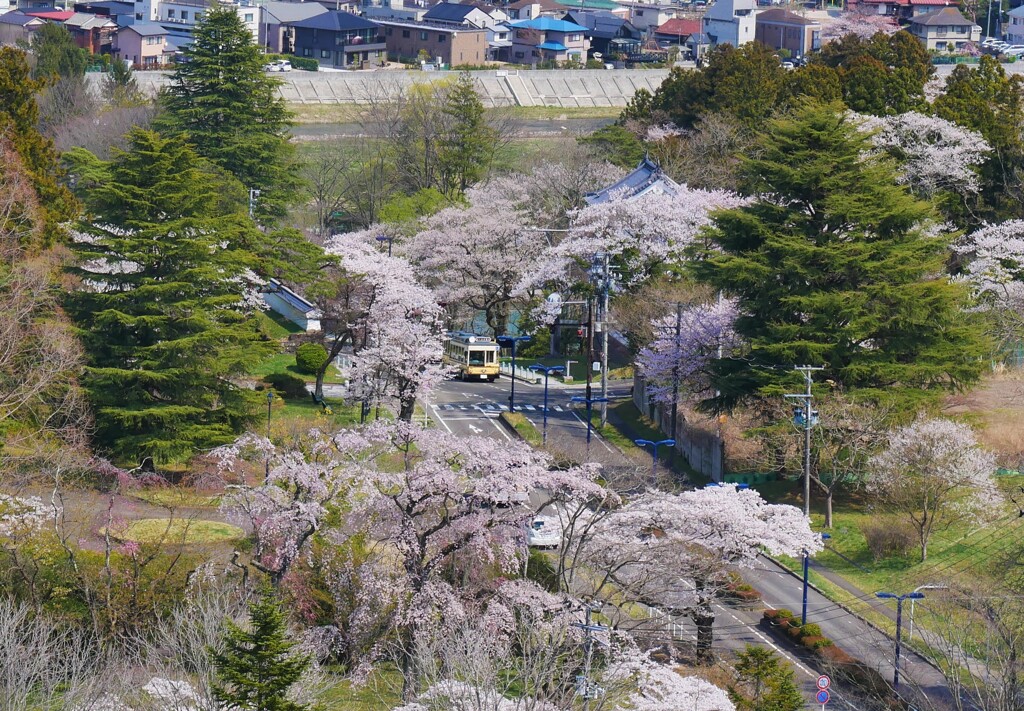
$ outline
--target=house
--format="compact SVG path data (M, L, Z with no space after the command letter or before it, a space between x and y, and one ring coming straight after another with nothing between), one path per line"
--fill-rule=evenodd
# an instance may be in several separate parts
M566 14L562 19L587 28L586 36L590 41L590 51L606 57L616 54L639 54L643 32L626 19L605 11L573 10Z
M714 46L729 44L735 48L755 40L755 0L717 0L707 11L703 18L703 30Z
M394 61L417 62L421 56L421 52L444 65L455 66L470 64L477 65L482 64L488 60L488 30L462 26L455 26L397 20L380 20L379 23L383 29L388 57Z
M892 16L906 21L913 17L931 12L940 7L951 6L957 6L953 0L849 0L849 10L865 14Z
M118 28L118 24L109 17L77 12L64 22L64 24L77 45L93 54L109 53L113 42L113 37Z
M1020 6L1008 12L1008 22L1005 26L1006 34L1005 40L1011 44L1024 44L1024 6Z
M705 55L710 46L710 41L701 31L701 21L697 19L674 18L654 29L653 36L660 46L665 47L678 46L684 48L684 56L695 59Z
M364 0L360 11L362 16L372 20L385 19L390 19L412 21L420 21L432 5L425 0Z
M227 3L216 0L159 0L156 8L157 20L160 24L181 29L186 34L190 34L192 29L203 16L209 7L227 7L235 9L243 23L247 26L255 42L259 42L261 19L261 8L253 4L248 0L242 3Z
M623 1L623 5L628 9L627 19L636 27L642 31L647 31L658 27L670 20L678 17L682 14L680 8L661 4Z
M422 17L422 21L457 26L462 25L477 28L489 28L498 22L482 9L472 5L449 2L440 2L429 9Z
M287 2L272 0L261 5L261 18L258 41L268 52L292 54L294 49L294 31L291 27L292 23L308 19L328 12L328 8L317 2Z
M149 22L138 22L119 29L116 34L112 49L113 56L141 69L155 69L167 63L169 56L174 50L168 47L168 30L158 24Z
M512 62L531 65L547 61L561 62L572 61L584 63L591 44L587 36L587 28L572 22L543 17L531 20L525 20L512 23Z
M956 7L949 7L915 17L910 22L910 32L922 42L927 50L950 51L962 49L969 43L978 42L981 36L981 27L967 20Z
M24 10L25 14L31 15L50 22L61 24L75 14L73 10L56 10L48 2L46 8L37 8Z
M379 24L345 11L332 10L304 19L289 23L294 39L293 55L317 59L321 65L337 68L363 68L374 64L379 65L385 60L387 47Z
M636 169L615 183L598 191L586 194L584 198L588 205L594 205L613 201L633 199L648 194L664 194L672 196L679 195L683 188L668 176L659 165L646 156Z
M96 2L83 2L74 4L75 12L92 14L109 18L119 27L131 24L135 21L135 3L123 2L116 0L100 0Z
M774 8L757 14L755 20L755 39L770 48L788 50L792 57L803 57L812 51L820 49L822 26L817 22L782 8Z
M34 31L45 24L45 20L15 10L0 15L0 45L14 45L20 42L29 42Z
M510 20L529 20L541 17L561 17L568 8L555 0L517 0L505 7Z
M316 306L286 286L276 279L270 279L268 284L262 291L263 300L271 310L287 319L309 333L321 331L321 313Z
M512 29L507 23L501 23L487 29L488 53L488 59L495 61L510 61L510 57Z

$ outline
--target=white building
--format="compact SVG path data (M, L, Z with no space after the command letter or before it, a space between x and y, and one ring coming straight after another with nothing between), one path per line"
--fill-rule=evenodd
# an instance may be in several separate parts
M738 47L744 44L754 41L756 29L755 16L756 0L717 0L707 11L703 19L703 30L713 46L728 44Z
M233 7L252 34L254 41L259 41L259 33L261 18L261 8L250 2L240 3L226 3L208 0L143 0L147 2L154 2L157 16L155 22L168 27L178 26L188 33L203 16L208 8L215 7Z
M1008 23L1005 27L1005 37L1006 41L1013 45L1020 44L1024 44L1024 6L1020 6L1008 12Z

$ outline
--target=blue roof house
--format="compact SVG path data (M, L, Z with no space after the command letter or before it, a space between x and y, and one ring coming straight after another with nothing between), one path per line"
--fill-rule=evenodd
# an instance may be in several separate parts
M585 63L589 49L588 28L572 22L545 17L511 23L512 33L511 62L522 64L535 64L548 61L561 62L571 61Z

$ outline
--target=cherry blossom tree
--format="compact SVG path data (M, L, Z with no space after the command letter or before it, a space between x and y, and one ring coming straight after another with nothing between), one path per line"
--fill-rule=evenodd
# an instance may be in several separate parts
M896 430L889 436L886 450L872 459L872 471L867 483L867 491L874 496L879 508L895 513L913 525L921 547L921 561L926 559L929 538L937 530L942 530L959 521L974 520L993 513L1003 501L994 482L995 459L993 454L980 448L970 427L950 420L918 418L914 423Z
M437 625L464 620L474 592L491 577L518 571L525 546L525 526L536 510L530 503L558 490L581 498L603 490L592 481L596 471L593 467L554 472L549 457L518 442L511 443L483 438L460 438L406 423L376 423L360 430L344 431L333 437L338 450L369 461L361 452L379 451L382 445L390 445L401 461L361 467L349 499L351 506L344 527L348 537L362 536L374 541L379 553L368 558L356 572L361 581L361 599L353 616L374 619L363 624L368 629L394 629L405 680L403 699L411 700L419 677L414 650L417 638ZM462 578L459 585L452 584L452 569Z
M441 311L431 291L418 282L410 264L402 258L381 253L374 239L380 232L372 230L336 236L329 241L326 251L339 257L342 271L333 300L329 298L325 308L329 362L347 346L352 348L355 355L349 393L367 402L371 400L396 402L399 419L411 420L417 398L423 396L442 378Z
M473 316L459 310L465 307L483 312L488 326L498 335L506 334L511 312L520 298L513 293L516 286L532 269L538 241L543 239L542 235L527 233L529 197L527 192L528 178L522 175L511 175L489 181L486 185L466 191L467 206L453 206L440 211L425 221L423 230L412 239L406 249L421 278L435 290L438 300L447 305L452 315Z
M691 305L682 309L676 314L665 316L651 323L657 338L638 354L637 362L649 384L648 391L656 402L671 405L679 392L698 396L705 393L708 387L708 364L718 357L718 351L731 352L738 344L739 340L733 329L737 313L735 300L721 299L712 303Z
M955 250L968 261L963 278L969 283L984 309L989 310L995 318L997 340L1003 344L1018 340L1024 329L1024 220L1011 220L1000 224L985 226L967 237Z
M914 111L893 116L881 117L858 115L855 119L863 130L871 132L874 145L894 156L901 165L901 180L917 194L930 199L940 192L951 192L963 195L976 194L980 188L978 169L987 160L991 147L980 134L935 116L928 116Z
M838 18L834 18L823 28L822 35L823 43L850 35L854 35L865 40L871 38L879 32L889 35L899 31L900 27L895 18L888 16L881 16L873 14L864 14L853 12L845 12L840 14Z
M697 654L705 659L710 658L715 616L712 606L716 593L726 581L726 566L750 567L763 549L773 554L799 555L804 549L813 553L821 549L821 537L811 531L809 520L794 506L766 503L757 492L726 485L673 494L653 490L601 517L585 537L563 537L563 548L581 548L577 559L581 570L592 571L582 576L575 570L574 586L590 581L593 594L600 595L611 589L626 591L649 604L681 610L690 616L697 627Z
M545 250L538 259L536 267L519 282L519 293L544 285L555 288L571 286L580 281L579 267L587 265L596 253L610 254L625 286L634 287L646 280L664 263L680 263L685 257L685 250L697 237L701 229L710 223L709 215L713 210L741 206L746 200L729 191L708 191L683 187L677 195L653 192L634 198L621 198L585 207L572 214L571 232L558 244Z

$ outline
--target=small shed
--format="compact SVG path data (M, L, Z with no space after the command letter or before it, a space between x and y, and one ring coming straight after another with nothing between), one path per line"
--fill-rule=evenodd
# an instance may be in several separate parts
M321 331L321 313L316 306L277 280L272 278L262 293L264 300L270 309L297 325L308 333Z

